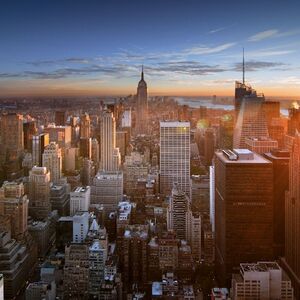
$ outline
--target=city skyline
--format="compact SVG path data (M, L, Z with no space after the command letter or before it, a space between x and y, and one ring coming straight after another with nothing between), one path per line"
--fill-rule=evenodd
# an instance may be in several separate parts
M103 2L91 1L87 4L67 1L54 1L42 4L36 1L29 1L17 4L13 1L2 6L0 14L0 34L2 42L0 57L2 68L0 75L0 96L64 96L68 95L105 96L123 96L135 93L135 86L143 64L145 71L145 80L151 81L149 88L149 95L211 96L232 96L234 81L242 79L242 49L245 48L246 70L246 80L268 96L297 97L300 91L300 72L299 47L300 25L298 19L299 3L293 1L269 4L268 1L253 1L250 7L248 3L220 2L213 4L190 0L187 4L180 1L154 1L150 3L135 1L117 1Z

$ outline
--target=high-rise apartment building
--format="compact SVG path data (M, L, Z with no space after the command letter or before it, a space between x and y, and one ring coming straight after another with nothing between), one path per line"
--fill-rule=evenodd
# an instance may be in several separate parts
M44 152L42 156L42 166L48 168L46 169L50 171L50 178L52 182L57 183L61 177L62 175L62 159L61 150L55 142L51 142L50 144L45 147Z
M160 122L160 192L169 196L173 187L173 183L177 183L182 191L184 191L189 198L190 196L190 122L185 122L172 121L168 122Z
M229 150L217 151L215 154L215 244L216 266L223 280L243 261L253 262L262 259L268 260L273 259L273 178L272 163L261 156L246 149L236 149L233 151Z
M137 91L136 99L137 103L136 116L136 133L139 134L146 134L148 129L148 121L147 123L148 117L147 86L147 84L144 79L144 73L142 69L141 75L141 79L138 84Z
M29 215L35 219L43 219L47 217L51 210L50 199L50 173L46 167L38 167L34 166L29 174Z

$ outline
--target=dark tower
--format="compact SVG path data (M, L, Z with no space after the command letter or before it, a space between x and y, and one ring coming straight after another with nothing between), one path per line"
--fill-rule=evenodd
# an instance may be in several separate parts
M136 111L136 133L139 134L146 134L147 132L147 124L148 114L147 109L148 111L147 94L147 84L144 79L144 76L143 67L142 65L141 79L138 84L137 90L137 94L136 98L137 102Z

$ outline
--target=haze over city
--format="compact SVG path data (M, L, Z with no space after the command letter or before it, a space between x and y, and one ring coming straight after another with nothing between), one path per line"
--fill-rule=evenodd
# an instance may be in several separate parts
M232 96L233 81L241 77L242 48L245 47L246 67L246 81L252 84L269 96L285 97L298 96L300 91L300 69L299 52L300 46L299 1L216 1L131 1L87 1L7 1L1 5L0 22L1 51L0 96L47 95L125 95L134 93L134 85L143 64L151 83L150 95L210 96L214 94L221 96Z
M119 0L95 1L47 0L31 1L1 1L0 11L0 300L300 300L300 28L300 1L287 1Z

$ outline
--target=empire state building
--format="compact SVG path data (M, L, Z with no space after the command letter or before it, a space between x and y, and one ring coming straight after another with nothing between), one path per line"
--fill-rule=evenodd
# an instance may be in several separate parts
M137 100L136 121L136 134L147 134L148 118L148 114L147 109L148 111L147 94L147 84L144 79L144 74L143 69L142 67L141 78L141 79L138 84L137 91Z

